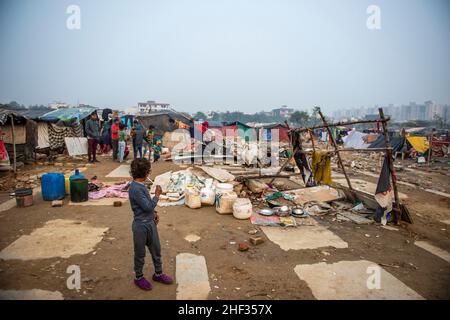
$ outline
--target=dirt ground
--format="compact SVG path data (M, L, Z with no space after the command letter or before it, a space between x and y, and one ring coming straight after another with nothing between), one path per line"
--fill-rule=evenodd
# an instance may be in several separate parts
M369 260L383 265L386 270L426 299L450 299L450 264L434 255L414 245L416 239L425 239L444 250L450 251L449 226L439 221L450 219L450 199L412 187L400 186L400 191L406 193L409 198L406 203L415 221L414 225L402 224L398 231L387 230L378 225L357 225L351 222L338 222L330 216L316 217L318 221L348 243L348 248L342 249L293 250L285 251L267 239L260 230L259 235L266 239L262 245L251 246L248 252L237 251L237 244L249 238L248 231L254 228L249 221L236 220L231 216L218 215L213 207L203 208L195 210L182 206L158 208L161 219L159 227L165 273L175 275L175 258L178 253L186 252L203 255L206 259L211 288L209 299L314 299L311 289L293 272L296 265L323 262L331 263L340 261ZM65 299L176 299L176 284L168 286L156 283L150 292L141 291L133 285L133 253L131 228L132 214L128 201L123 207L101 206L69 206L66 199L64 207L52 208L50 203L35 195L35 204L27 208L14 208L0 213L0 251L22 236L30 233L50 220L63 219L86 221L92 226L109 228L107 234L95 248L94 253L72 256L66 259L58 258L24 261L16 260L0 261L0 289L9 290L41 289L61 292ZM89 178L95 175L101 179L119 165L107 157L103 157L100 164L92 165L83 173ZM82 287L79 291L67 289L66 282L68 275L65 270L71 265L79 265L81 269ZM177 167L170 162L159 162L153 166L152 177ZM183 238L192 232L202 238L193 244ZM154 269L147 254L145 272L149 277ZM376 178L359 174L352 176L376 183ZM432 179L449 179L439 173ZM120 181L125 179L106 179Z

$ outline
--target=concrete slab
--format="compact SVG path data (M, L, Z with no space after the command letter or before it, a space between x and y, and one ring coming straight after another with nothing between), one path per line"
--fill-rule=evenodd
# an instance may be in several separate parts
M176 277L177 287L176 300L206 300L211 289L210 287L206 262L204 256L199 256L188 253L181 253L176 256Z
M415 245L425 250L442 259L448 262L450 262L450 253L433 245L428 242L424 241L415 241Z
M282 249L286 251L291 250L314 249L326 247L343 248L348 248L348 244L339 237L325 227L320 225L314 226L301 226L294 228L261 227L261 228L268 238Z
M301 280L304 280L310 288L315 298L322 300L378 300L382 299L395 300L420 300L424 298L378 265L370 261L362 260L360 261L342 261L332 264L321 263L306 265L297 265L294 270ZM373 279L377 272L379 276L379 287ZM374 272L374 269L378 271Z
M58 257L67 258L73 255L80 254L87 254L94 250L95 245L101 241L104 234L109 228L98 228L90 226L86 222L58 219L49 221L41 228L35 230L29 235L24 235L11 244L0 252L0 259L7 260L11 260L15 259L24 260L44 259Z
M131 178L129 171L130 170L130 166L128 165L121 165L112 171L107 175L105 176L108 178Z
M62 293L58 291L49 291L38 289L33 289L31 290L0 290L0 300L64 300Z

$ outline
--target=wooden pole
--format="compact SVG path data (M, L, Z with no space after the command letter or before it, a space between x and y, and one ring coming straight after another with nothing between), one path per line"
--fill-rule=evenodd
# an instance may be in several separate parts
M333 127L350 125L359 124L363 124L381 122L386 122L390 120L389 118L384 118L386 119L370 120L361 120L345 122L339 122L335 123L327 124L328 127ZM302 128L292 129L298 132L302 132L307 131L313 129L318 129L327 127L324 125L314 125L316 126Z
M398 191L397 187L395 169L393 164L392 153L392 148L391 148L389 136L387 128L387 121L382 121L386 151L386 155L388 163L390 170L390 174L392 182L394 192L395 206L394 214L395 218L395 224L399 224L400 220L400 213L401 215L400 207ZM385 120L383 108L379 108L379 113L381 120Z
M338 162L338 163L342 169L348 185L349 189L352 194L354 194L354 190L353 189L349 178L347 174L338 149L337 145L329 127L326 120L321 111L320 109L318 112L324 124L324 126L327 130L329 138L335 150L337 156Z
M17 170L16 159L16 151L15 136L14 119L13 115L11 114L10 113L11 125L11 132L13 148L13 170L15 174Z
M312 145L313 151L315 151L314 137L313 136L312 130L308 130L310 137Z
M434 134L433 130L432 132L429 139L429 147L428 162L428 166L432 165L431 164L432 148L432 143Z

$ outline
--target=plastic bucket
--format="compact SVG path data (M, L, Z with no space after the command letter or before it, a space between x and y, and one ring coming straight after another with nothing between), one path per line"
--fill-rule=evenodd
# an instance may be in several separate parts
M16 206L20 208L23 207L27 207L33 205L33 189L29 188L19 188L21 189L16 189L13 195L15 196L16 200Z

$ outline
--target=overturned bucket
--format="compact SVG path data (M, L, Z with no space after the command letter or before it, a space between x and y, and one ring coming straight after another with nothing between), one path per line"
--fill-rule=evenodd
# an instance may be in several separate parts
M20 208L23 207L27 207L33 205L33 189L31 188L19 188L21 189L16 189L14 193L12 194L16 199L16 206Z

